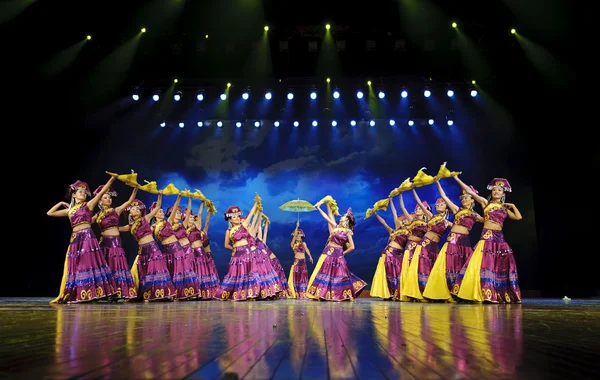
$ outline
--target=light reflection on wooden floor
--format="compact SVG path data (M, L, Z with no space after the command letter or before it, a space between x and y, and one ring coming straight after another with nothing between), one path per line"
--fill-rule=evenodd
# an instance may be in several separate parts
M521 305L485 305L398 303L361 299L354 303L334 303L288 300L237 303L212 301L142 304L89 304L49 306L46 299L6 299L0 299L0 375L12 378L161 378L219 379L224 377L246 379L433 379L572 378L599 377L600 305L598 301L564 303L559 300L530 300Z

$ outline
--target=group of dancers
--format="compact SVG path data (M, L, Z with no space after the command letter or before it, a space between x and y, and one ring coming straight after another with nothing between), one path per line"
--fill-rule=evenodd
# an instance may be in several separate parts
M204 226L202 219L203 209L211 201L203 200L196 215L192 211L192 193L186 190L180 192L171 184L158 193L157 200L148 208L136 197L138 190L146 187L135 184L128 200L113 209L113 200L117 195L112 186L118 175L110 173L110 179L92 193L87 183L79 180L69 186L67 197L71 203L59 202L48 211L49 216L68 217L73 231L66 257L59 296L50 303L74 303L101 300L152 301L169 300L217 299L235 301L286 298L306 298L329 301L355 300L367 284L349 270L345 255L354 250L353 234L356 221L351 209L341 216L334 198L327 196L314 205L327 223L329 237L309 279L306 260L314 261L298 222L292 234L291 247L294 253L294 262L287 277L277 257L266 243L269 221L262 211L262 202L257 193L250 212L244 216L238 206L231 206L224 213L228 226L223 246L233 252L227 272L220 282L210 247L208 229L211 213L207 211ZM367 212L367 217L375 215L391 236L380 258L371 288L371 297L403 301L448 301L463 300L513 303L521 300L514 255L501 234L505 218L519 220L522 216L514 204L504 202L505 193L512 190L506 179L496 178L488 185L491 195L486 200L474 188L463 183L456 172L445 171L447 175L427 176L421 169L412 182L408 179L385 200L379 202ZM461 209L444 194L439 180L452 176L462 188ZM130 270L119 233L129 231L138 242L138 253ZM441 197L435 202L435 215L426 201L421 201L414 188L436 183ZM481 239L473 250L469 242L469 232L476 222L484 223ZM418 204L412 214L407 212L401 194L411 189ZM168 187L177 197L173 205L164 212L162 208L163 196ZM394 218L394 229L376 212L387 208L389 204ZM393 200L398 194L402 216L397 215ZM440 250L440 239L449 227L451 232ZM97 222L102 238L97 239L91 227ZM484 217L474 211L475 202L482 205ZM179 203L184 196L189 199L184 210ZM120 226L120 215L127 217L128 224ZM449 210L455 215L453 224L448 219ZM321 210L324 203L328 211Z

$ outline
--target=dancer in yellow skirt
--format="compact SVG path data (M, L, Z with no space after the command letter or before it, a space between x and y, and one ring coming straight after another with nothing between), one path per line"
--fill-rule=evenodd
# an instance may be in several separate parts
M416 206L413 214L408 213L404 205L402 193L400 195L400 207L408 221L407 229L409 233L408 239L403 256L402 265L403 269L400 274L400 301L409 301L409 298L405 294L405 286L407 279L409 266L412 261L415 250L417 246L427 231L426 215L424 210L429 210L430 208L426 201L422 201L422 206L418 204Z
M313 259L307 245L303 240L305 236L303 230L299 229L299 222L297 222L296 227L292 235L293 237L290 245L294 253L294 262L290 270L288 281L289 287L289 294L288 298L306 299L306 292L308 284L308 274L305 256L307 254L312 265Z

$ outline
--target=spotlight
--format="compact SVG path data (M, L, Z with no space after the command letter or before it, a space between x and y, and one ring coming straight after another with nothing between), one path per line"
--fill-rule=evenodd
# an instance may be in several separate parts
M264 31L268 31L269 30L269 26L264 26Z
M255 127L258 128L262 125L261 124L260 121L255 121L254 124Z
M203 127L203 122L201 121L200 120L197 124L198 127Z
M434 120L433 119L429 119L428 122L429 125L433 125L434 124Z
M447 91L447 96L449 97L453 97L455 93L454 92L454 91L450 89L450 90Z
M394 126L395 124L395 120L392 119L390 120L389 121L390 126Z
M516 34L516 29L512 28L514 29L511 29L511 32L510 30L511 34Z
M457 28L457 23L455 22L452 23L452 28Z
M272 96L271 92L267 92L266 94L265 92L265 99L269 100L273 97Z
M181 122L178 124L180 128L184 128L185 124L182 122Z
M368 82L367 80L367 85L370 86L371 86L372 82L369 80Z
M290 92L290 93L287 94L287 98L288 100L292 100L294 98L294 94Z
M182 93L179 91L174 94L174 100L176 101L180 101L182 96Z
M338 92L337 90L333 92L333 97L336 99L338 99L340 96L339 90Z
M359 91L358 91L356 95L358 99L362 99L364 95L363 92Z
M329 83L330 83L331 79L330 78L326 78L326 82Z
M452 121L454 120L447 120L447 124L448 126L452 126L454 122Z
M313 101L314 100L317 98L317 93L313 91L313 92L310 93L310 97Z
M425 90L424 91L424 95L427 99L428 98L431 96L431 91L427 89Z
M160 127L163 128L166 126L166 121L165 123L164 121L160 123Z
M356 121L355 120L351 120L350 125L354 127L355 125L356 127Z
M407 98L408 94L409 93L405 90L404 89L401 93L401 97L403 98Z
M153 101L157 102L158 101L160 100L160 92L156 92L152 97Z
M478 95L478 91L474 89L473 88L470 92L470 96L473 97L477 97Z
M331 27L331 25L330 24L326 24L326 26L325 26L328 31Z
M279 121L275 121L274 124L275 127L279 127L280 126L280 122Z
M176 77L174 80L174 83L178 83L178 79Z
M315 127L319 124L318 123L315 119L312 123L312 126Z
M223 126L223 122L222 121L218 121L217 123L217 127L221 128Z
M199 92L201 93L198 93L196 97L198 101L203 101L204 97L203 93Z
M248 92L244 92L242 95L242 97L245 101L246 100L249 98L249 94Z
M335 127L337 126L337 121L333 120L331 123L332 126Z
M232 85L229 81L227 84L227 88L230 88Z
M299 126L299 122L298 121L294 121L293 123L294 127L298 127Z
M132 95L132 99L135 101L139 101L140 97L141 96L137 93L135 93Z
M220 95L220 99L222 100L226 100L227 99L227 95L224 93Z
M378 97L381 99L385 98L385 93L382 91L381 90L378 94Z
M141 33L146 33L147 29L146 31L146 28L141 28Z
M369 123L369 124L371 127L375 126L375 121L373 120L372 119Z
M413 126L414 125L414 121L413 120L409 120L408 123L409 126Z
M242 127L242 123L238 121L237 123L236 121L236 126L237 128L241 128Z
M87 35L86 39L89 40L93 39L92 38L92 36L91 35Z

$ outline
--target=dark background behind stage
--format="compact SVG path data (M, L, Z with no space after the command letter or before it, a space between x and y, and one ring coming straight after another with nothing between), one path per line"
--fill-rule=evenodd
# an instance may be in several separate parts
M108 179L103 170L125 173L135 169L141 179L156 180L161 188L172 182L179 188L201 189L217 206L209 231L220 276L225 274L230 254L222 248L226 225L222 213L231 204L249 211L255 191L260 194L271 223L268 242L288 271L291 263L290 237L297 215L277 209L285 201L300 198L314 203L329 193L337 200L342 212L351 206L357 219L355 236L356 250L347 257L351 270L369 283L388 234L374 217L363 221L365 210L424 165L433 176L445 160L451 170L463 171L461 178L487 196L486 184L494 177L507 177L515 191L506 198L522 211L523 221L506 221L505 236L515 251L522 289L546 296L595 296L592 268L565 261L552 206L556 168L563 159L551 149L561 135L545 132L564 118L558 94L568 90L575 77L564 54L572 28L561 2L543 2L545 17L511 2L494 4L491 10L476 2L426 2L422 13L435 14L440 24L430 28L434 35L454 32L446 27L455 19L469 32L486 68L482 71L464 51L415 53L400 57L382 52L341 54L332 76L343 92L336 108L325 112L323 59L317 54L294 55L292 39L287 59L276 48L283 35L297 36L300 25L311 25L310 30L319 30L324 22L349 26L333 36L349 40L394 36L397 30L420 25L406 21L404 13L396 11L400 2L384 2L377 8L356 12L335 1L323 7L307 2L285 11L277 2L264 1L260 17L236 7L207 6L201 13L207 23L194 23L194 7L189 2L178 16L159 12L156 1L146 7L139 1L114 9L101 2L82 18L64 18L72 3L48 15L49 9L35 3L0 27L3 44L16 53L7 62L8 82L17 99L37 97L36 105L15 102L7 111L21 117L23 128L16 128L22 152L36 161L8 171L30 183L37 195L25 204L36 231L22 230L19 244L35 244L31 257L12 252L8 260L27 270L19 286L3 287L2 296L52 296L57 291L70 232L67 219L48 218L44 212L63 197L69 184L80 178L94 188ZM209 49L202 57L175 54L171 43L147 32L130 62L120 49L142 24L152 30L152 23L176 36L210 33L214 49L225 46L228 38L240 44L258 39L247 30L270 24L270 60L248 62L253 55L237 49L227 57ZM166 93L173 77L210 78L213 94L228 81L233 82L227 112L218 109L213 98L214 112L181 105L179 109L153 104L146 98L136 103L131 100L132 85L143 83L145 89L160 85ZM266 88L273 88L274 99L284 99L292 76L312 77L319 91L318 110L311 110L307 100L308 84L297 85L294 109L285 117L271 113L261 118L258 101L241 110L238 100L250 67L262 67L260 62L270 62L268 73L253 77L252 99L261 97ZM444 124L448 103L443 90L436 91L426 112L437 120L435 125L406 126L407 112L397 95L401 89L397 75L410 75L409 91L420 94L426 84L442 89L445 83L456 82L461 94L453 106L455 124L450 127ZM510 41L506 31L513 25L534 41L547 47L569 76L560 80L549 78L519 44ZM81 52L57 77L39 75L41 65L71 42L88 33L94 33L94 45ZM372 78L388 95L372 114L378 125L348 127L348 119L370 119L361 109L354 93ZM300 215L306 239L316 261L327 237L325 221L315 212ZM241 128L195 127L196 120L218 118L249 121ZM441 182L449 196L458 203L459 188L451 178ZM438 196L435 186L418 189L421 198L433 204ZM478 73L479 98L464 96L474 75ZM130 235L123 235L130 262L137 251ZM118 202L127 199L130 189L117 181ZM268 121L259 129L251 125L255 117ZM405 196L407 208L414 209L415 201L409 193ZM141 193L138 197L149 205L155 198ZM108 58L113 68L98 77ZM471 235L474 244L482 228L479 224ZM296 117L302 122L298 129L289 125ZM282 120L281 128L272 128L274 118ZM270 82L285 78L277 90ZM169 124L164 129L157 126L163 117ZM392 225L390 211L380 213ZM330 127L331 119L340 120L340 127ZM393 116L398 124L392 127L386 121ZM175 124L184 119L187 127L180 129ZM147 78L168 78L155 84ZM165 196L166 207L176 199ZM320 121L316 128L308 124L313 119ZM409 43L419 44L420 38L409 38ZM163 44L171 54L161 54ZM111 80L123 76L118 86Z

